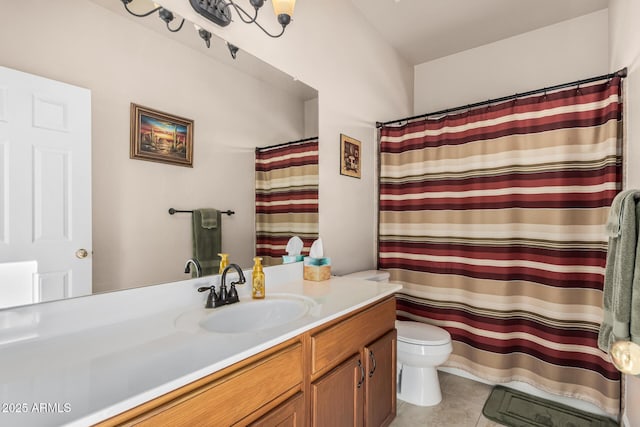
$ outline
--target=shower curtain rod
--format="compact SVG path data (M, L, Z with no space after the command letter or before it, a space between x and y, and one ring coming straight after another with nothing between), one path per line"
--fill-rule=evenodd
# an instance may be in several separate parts
M416 119L425 118L431 116L442 115L462 110L475 108L487 105L506 101L541 93L594 82L601 80L609 79L614 77L627 78L627 67L613 73L567 83L530 91L488 100L462 106L414 116L385 122L376 122L376 128L381 128L387 125L399 123Z
M316 137L311 137L303 139L273 145L264 147L256 147L256 152L260 151L258 150L263 150L276 148L285 146L309 141L318 140L318 139L317 135Z

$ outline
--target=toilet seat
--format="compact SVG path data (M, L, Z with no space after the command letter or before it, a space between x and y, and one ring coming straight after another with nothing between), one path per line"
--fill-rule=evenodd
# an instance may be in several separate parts
M440 346L448 344L451 342L451 336L447 331L439 327L433 325L410 321L396 321L397 337L398 341L410 344L426 346Z

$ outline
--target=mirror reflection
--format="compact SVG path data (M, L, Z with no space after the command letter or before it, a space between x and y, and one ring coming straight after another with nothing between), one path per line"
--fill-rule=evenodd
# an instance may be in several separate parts
M154 14L140 19L127 14L119 0L41 2L37 0L26 0L3 5L4 23L0 28L0 38L13 42L0 44L4 68L0 85L0 225L0 266L10 266L1 270L0 290L22 279L33 286L16 303L4 298L0 308L23 303L26 297L34 302L186 279L185 261L193 256L192 219L189 213L168 214L168 209L189 210L208 208L235 213L221 216L221 250L229 254L229 261L250 268L255 251L255 147L272 145L317 135L317 91L239 50L234 61L225 42L212 35L209 48L195 27L187 21L179 32L169 32L165 23ZM193 122L192 167L130 157L132 103ZM23 145L36 157L21 163L13 154ZM133 0L130 9L152 10L154 4L145 0ZM20 110L14 102L18 95L24 96L29 108ZM11 246L23 237L31 250ZM84 202L84 212L71 209L71 202ZM45 248L56 256L37 259ZM88 230L84 235L76 230L81 224ZM173 136L161 135L164 145ZM17 230L13 224L22 217Z

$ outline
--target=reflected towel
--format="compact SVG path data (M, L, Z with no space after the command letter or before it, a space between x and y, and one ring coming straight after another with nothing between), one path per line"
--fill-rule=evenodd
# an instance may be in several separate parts
M197 209L193 211L193 222L192 226L193 238L193 257L198 260L202 268L202 276L209 275L218 273L220 260L217 254L221 251L221 238L222 230L221 215L220 211L213 209ZM212 228L211 224L215 224Z
M630 340L640 343L640 282L640 251L638 247L638 232L640 216L640 206L636 202L636 198L640 196L640 190L628 190L618 194L613 200L609 214L607 229L609 240L605 272L603 303L604 318L599 330L598 345L601 350L608 352L612 343L618 340ZM636 310L631 309L636 306Z
M218 227L218 218L220 214L218 210L209 208L203 209L198 209L201 215L201 224L202 228L208 229L212 229Z

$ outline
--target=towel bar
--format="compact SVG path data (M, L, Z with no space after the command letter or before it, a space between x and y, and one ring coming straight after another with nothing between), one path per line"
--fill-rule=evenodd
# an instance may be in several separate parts
M170 215L174 215L176 213L193 213L193 210L177 210L173 208L170 208L168 211ZM229 210L225 210L227 211L222 211L220 212L230 216L236 213L234 212L236 211Z

